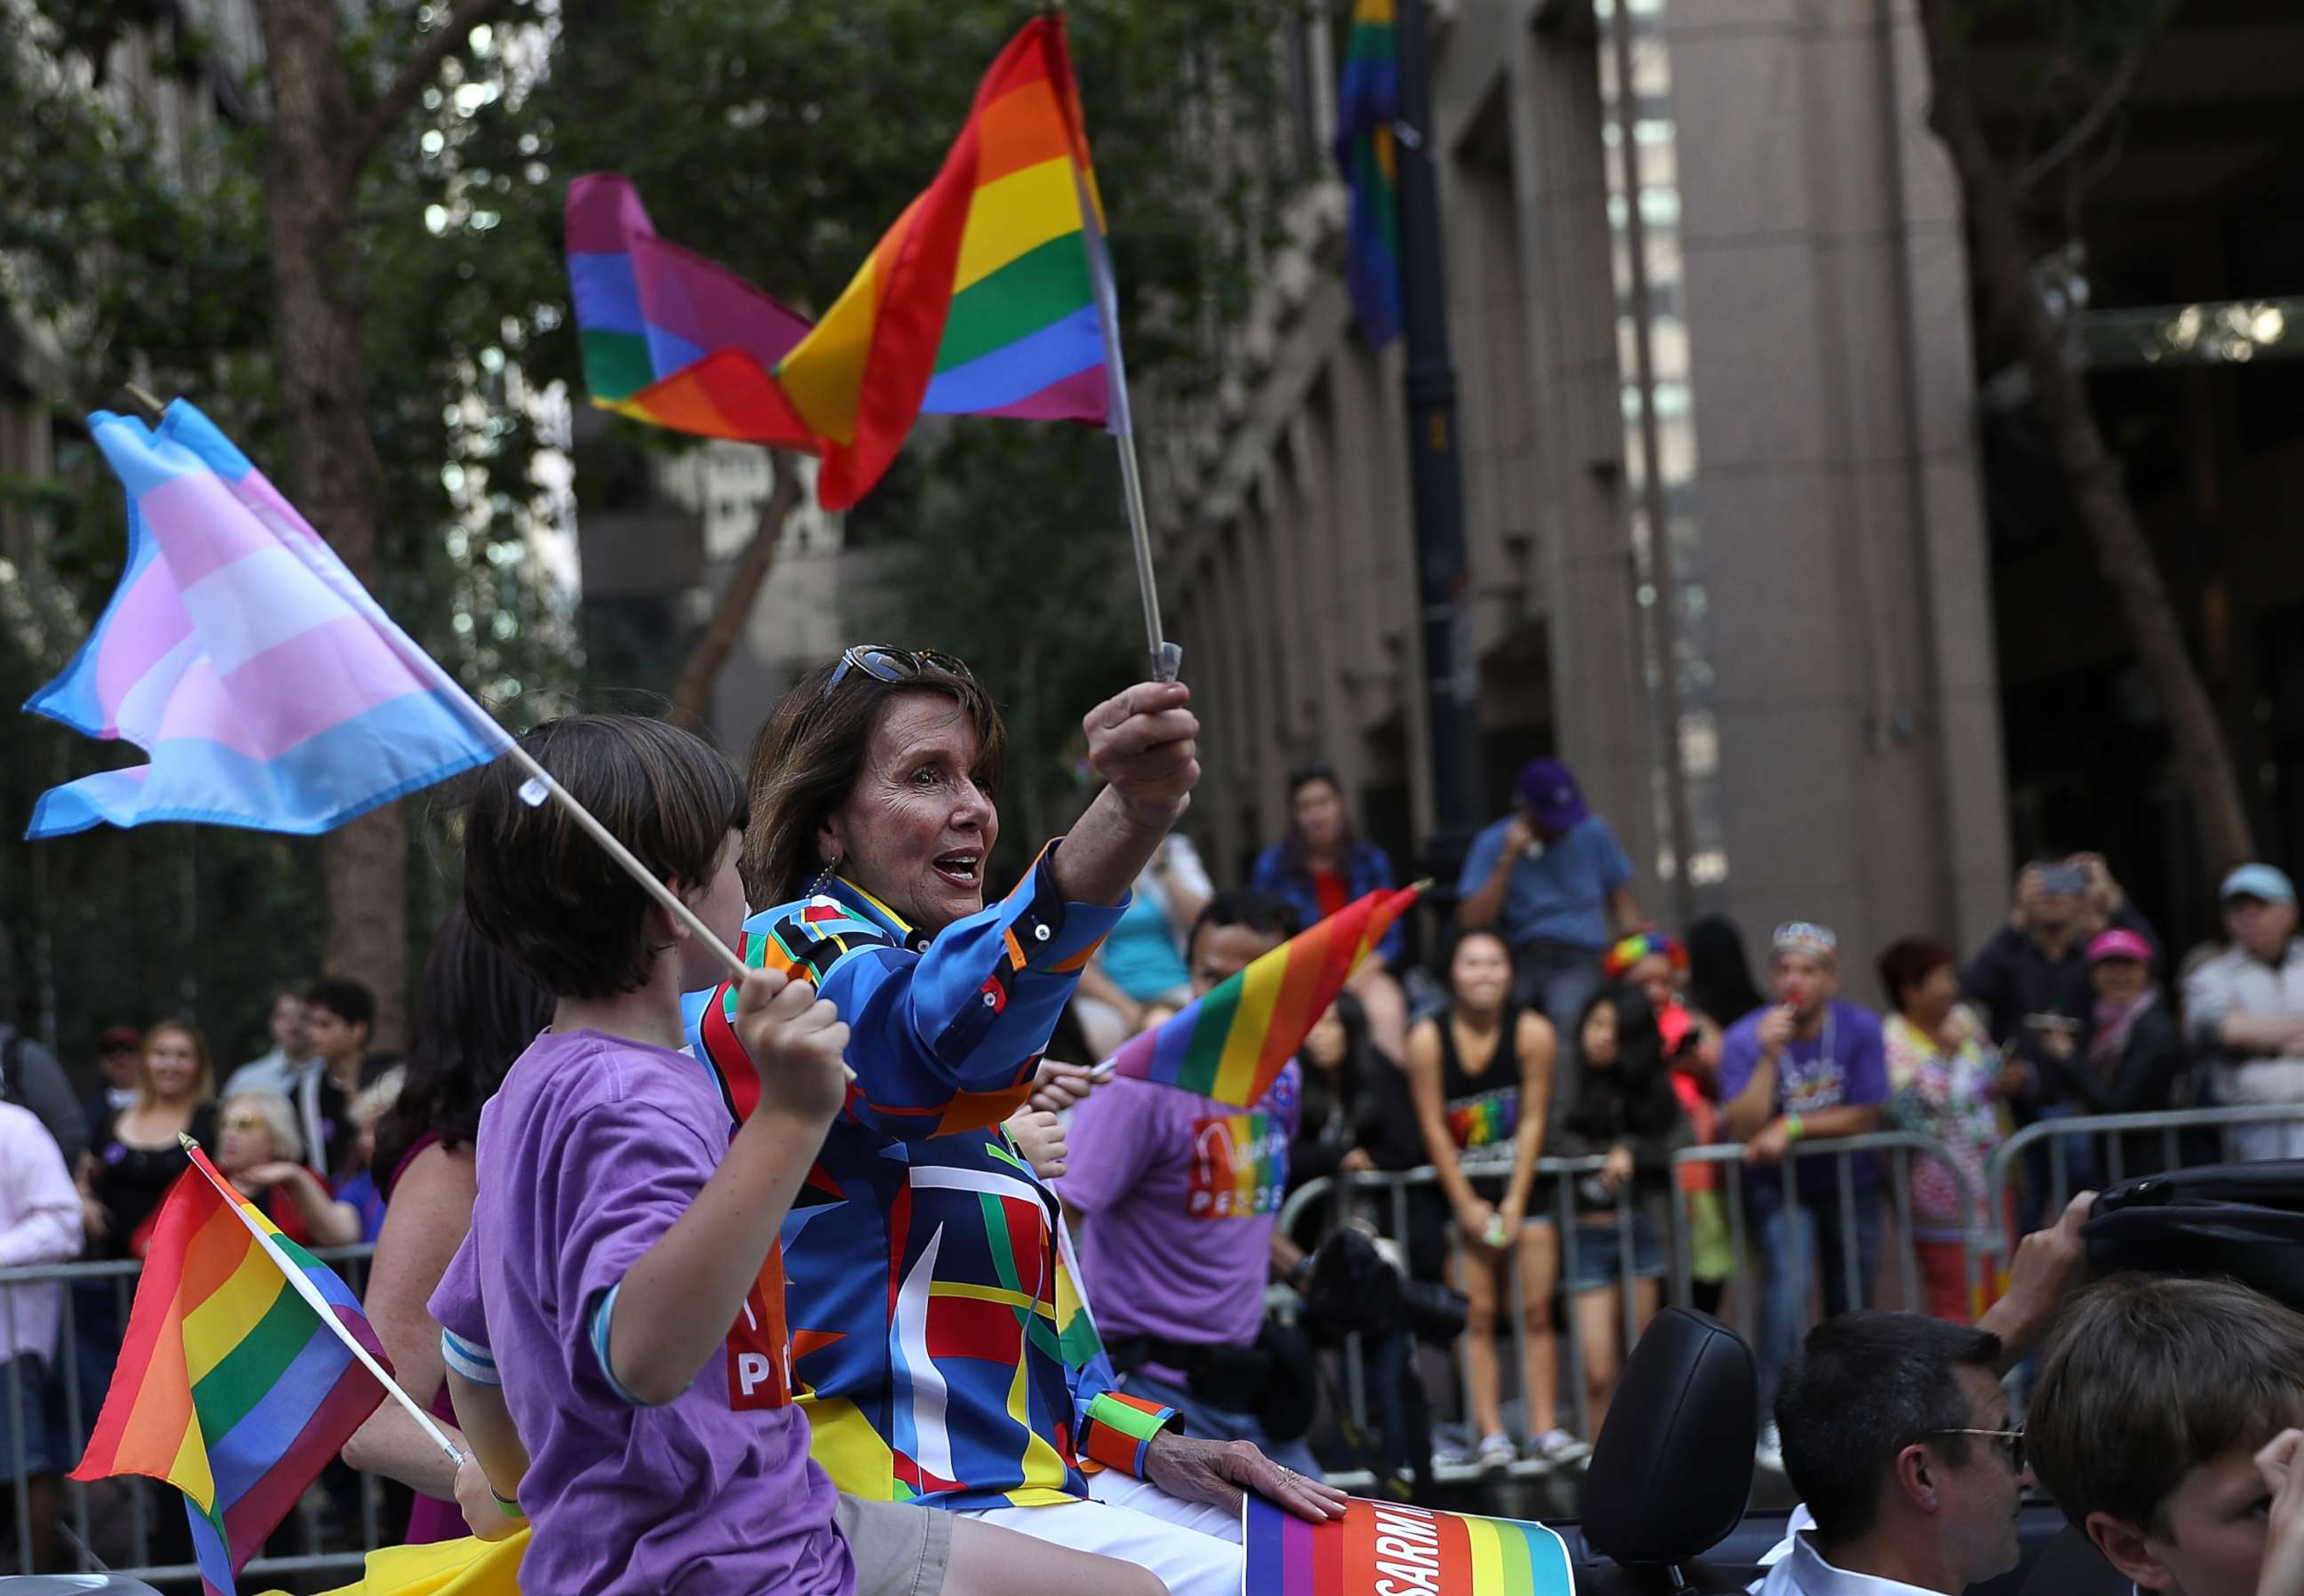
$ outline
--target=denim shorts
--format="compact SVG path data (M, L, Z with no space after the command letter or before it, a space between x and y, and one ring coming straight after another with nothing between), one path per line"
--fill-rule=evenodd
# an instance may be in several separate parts
M1580 1292L1615 1287L1623 1279L1622 1243L1619 1229L1614 1220L1580 1219L1574 1229L1575 1256L1572 1273L1566 1280L1570 1290ZM1651 1216L1643 1209L1635 1208L1632 1215L1631 1274L1638 1279L1661 1279L1665 1272L1662 1251Z
M6 1364L0 1364L0 1478L15 1474L16 1449L20 1436L24 1448L25 1471L32 1475L57 1472L73 1463L50 1375L38 1355L26 1350Z

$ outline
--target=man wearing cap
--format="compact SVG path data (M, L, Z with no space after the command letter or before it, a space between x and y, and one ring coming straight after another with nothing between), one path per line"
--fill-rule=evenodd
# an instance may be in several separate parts
M2230 946L2196 968L2184 983L2186 1025L2194 1046L2214 1060L2217 1097L2226 1104L2295 1104L2299 1119L2232 1127L2232 1145L2239 1157L2253 1160L2304 1157L2304 946L2296 940L2297 911L2294 888L2285 873L2268 864L2249 862L2231 872L2220 893Z
M1513 952L1517 1003L1539 1007L1562 1034L1571 1034L1598 981L1601 953L1614 940L1644 924L1631 889L1633 867L1606 821L1588 812L1573 773L1558 760L1539 757L1523 767L1517 782L1518 810L1479 832L1471 846L1459 882L1457 919L1462 926L1495 926Z
M97 1051L100 1083L82 1102L92 1139L100 1139L116 1114L134 1102L142 1036L133 1026L116 1025L105 1029L98 1036Z
M1839 966L1835 933L1824 925L1796 921L1775 929L1768 973L1777 1003L1740 1019L1724 1036L1718 1076L1727 1136L1745 1144L1747 1211L1759 1237L1763 1293L1755 1347L1763 1414L1773 1413L1778 1375L1800 1342L1816 1265L1822 1265L1826 1315L1861 1309L1876 1260L1880 1205L1877 1167L1868 1154L1846 1155L1849 1208L1842 1210L1841 1158L1799 1159L1789 1184L1783 1167L1802 1141L1864 1135L1876 1129L1889 1091L1882 1022L1876 1014L1839 999ZM1762 1440L1762 1459L1774 1465L1778 1456L1772 1420Z

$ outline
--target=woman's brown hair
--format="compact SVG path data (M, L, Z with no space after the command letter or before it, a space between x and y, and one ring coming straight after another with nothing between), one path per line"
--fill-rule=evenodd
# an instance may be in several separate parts
M973 679L926 665L916 674L891 683L851 669L826 695L840 662L836 660L808 671L784 693L754 741L748 780L750 822L746 831L741 867L749 899L756 908L784 903L800 895L823 867L817 838L822 825L845 801L862 772L872 733L885 705L900 694L926 691L953 697L972 723L979 744L975 779L988 791L996 790L1005 772L1005 728L987 690Z
M194 1103L203 1103L215 1100L216 1084L209 1050L201 1034L191 1024L179 1020L164 1020L149 1028L139 1047L135 1106L140 1110L152 1106L158 1099L152 1087L148 1060L150 1050L163 1035L173 1033L183 1034L191 1043L199 1070L192 1090Z

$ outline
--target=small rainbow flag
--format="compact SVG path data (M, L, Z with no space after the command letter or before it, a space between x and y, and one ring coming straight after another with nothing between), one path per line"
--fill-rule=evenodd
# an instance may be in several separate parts
M183 1492L204 1596L235 1596L235 1575L383 1398L383 1388L321 1315L320 1304L381 1365L382 1349L350 1288L332 1271L289 1240L193 1147L193 1164L170 1190L157 1220L114 1379L74 1481L140 1474L171 1483Z
M1574 1583L1566 1548L1558 1534L1538 1524L1453 1514L1390 1502L1352 1499L1343 1518L1315 1526L1253 1493L1246 1499L1244 1596L1387 1596L1408 1591L1425 1596L1573 1596Z
M1169 1085L1241 1108L1259 1103L1359 963L1419 895L1421 884L1370 892L1258 958L1158 1026L1131 1039L1102 1067L1114 1074Z
M826 510L846 509L879 480L919 414L985 415L1129 426L1105 224L1060 13L1032 20L1012 40L982 79L972 110L933 183L904 210L819 324L815 326L721 267L657 239L627 180L609 173L579 179L567 196L569 266L586 373L595 403L672 429L806 450L823 457L817 494Z
M1399 70L1396 56L1395 0L1356 0L1340 88L1334 154L1352 197L1346 247L1347 287L1362 334L1371 347L1382 348L1400 334L1402 323L1398 213L1398 150L1393 124L1398 116Z

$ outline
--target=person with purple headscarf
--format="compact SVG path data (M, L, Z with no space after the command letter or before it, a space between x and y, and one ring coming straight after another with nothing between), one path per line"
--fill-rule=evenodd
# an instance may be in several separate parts
M1484 828L1472 841L1458 885L1458 924L1496 929L1512 950L1516 975L1515 1001L1540 1008L1561 1034L1571 1034L1600 978L1601 954L1612 942L1645 924L1632 890L1634 868L1607 822L1589 811L1570 767L1554 758L1529 761L1517 779L1515 813Z

